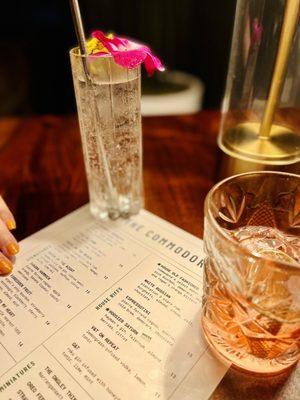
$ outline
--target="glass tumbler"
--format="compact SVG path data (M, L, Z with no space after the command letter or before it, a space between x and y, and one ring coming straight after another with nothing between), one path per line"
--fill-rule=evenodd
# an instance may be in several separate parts
M89 192L91 214L100 219L124 217L138 212L143 205L142 156L142 139L140 106L141 100L141 91L140 68L126 69L116 64L112 56L108 55L104 57L87 57L85 61L78 48L74 48L70 52L71 65L79 120L85 166ZM88 80L84 68L85 62L88 67L90 80Z
M205 209L204 243L207 256L205 263L202 328L207 341L212 349L219 358L246 372L257 374L274 375L282 372L296 363L300 356L300 176L286 173L274 172L254 172L235 176L219 183L211 189L206 199Z

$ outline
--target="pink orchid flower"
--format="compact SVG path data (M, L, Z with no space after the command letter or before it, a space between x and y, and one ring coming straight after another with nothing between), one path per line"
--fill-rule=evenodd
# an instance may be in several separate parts
M128 39L111 35L108 37L101 31L97 30L92 33L92 37L98 39L113 57L116 63L125 68L131 69L135 68L144 63L148 75L152 75L155 71L155 70L164 71L164 67L159 59L154 55L152 53L149 47L143 44L138 43ZM105 56L108 54L105 52L93 53L93 57Z

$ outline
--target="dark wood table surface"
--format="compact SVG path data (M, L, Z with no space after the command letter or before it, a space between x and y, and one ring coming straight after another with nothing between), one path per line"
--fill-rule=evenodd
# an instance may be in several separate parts
M75 116L34 116L20 118L8 117L0 119L0 189L3 196L8 203L17 220L16 238L22 239L84 204L88 201L87 191L78 124ZM205 196L214 183L219 162L216 141L220 115L217 111L203 111L197 114L185 116L143 118L144 156L144 176L146 208L152 212L198 237L203 237L203 205ZM280 400L293 400L300 399L300 368L297 368L290 377L280 377L269 380L252 378L240 374L230 369L212 396L211 400Z

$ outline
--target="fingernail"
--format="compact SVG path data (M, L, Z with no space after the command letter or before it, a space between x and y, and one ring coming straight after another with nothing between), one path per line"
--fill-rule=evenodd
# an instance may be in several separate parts
M19 251L19 245L17 243L13 242L12 242L10 243L6 246L6 248L7 250L10 255L14 255L18 253Z
M2 259L1 261L0 259L0 274L7 274L11 272L13 267L11 263L7 260Z
M6 225L9 230L13 230L16 229L16 224L14 220L7 220L6 223Z

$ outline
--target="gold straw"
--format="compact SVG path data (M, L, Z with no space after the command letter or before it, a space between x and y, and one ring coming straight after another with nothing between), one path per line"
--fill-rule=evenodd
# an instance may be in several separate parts
M271 86L259 132L259 136L262 138L269 138L277 104L282 90L285 75L290 51L293 43L293 37L296 30L299 17L300 0L286 0L286 4L279 45L274 70Z

